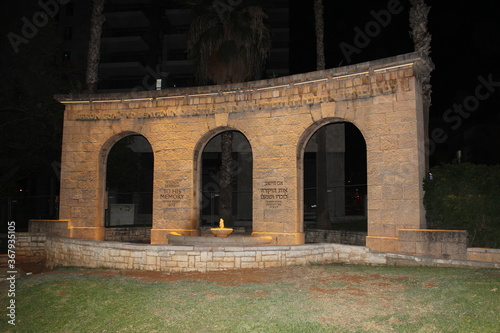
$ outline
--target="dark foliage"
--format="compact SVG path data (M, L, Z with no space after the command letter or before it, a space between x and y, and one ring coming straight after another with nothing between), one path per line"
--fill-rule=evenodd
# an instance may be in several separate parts
M469 246L495 248L500 248L500 165L492 166L463 163L437 166L431 169L432 180L430 176L424 180L424 203L427 213L428 227L432 229L466 229L469 233Z

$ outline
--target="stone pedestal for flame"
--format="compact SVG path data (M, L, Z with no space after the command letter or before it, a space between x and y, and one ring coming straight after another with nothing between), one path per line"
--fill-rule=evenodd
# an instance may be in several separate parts
M210 230L213 235L217 237L228 237L233 231L233 229L231 228L225 228L224 225L224 220L221 218L219 222L219 228L211 228Z

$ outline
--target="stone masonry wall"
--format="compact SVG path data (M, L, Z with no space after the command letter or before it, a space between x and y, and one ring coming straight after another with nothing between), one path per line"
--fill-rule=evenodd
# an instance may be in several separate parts
M69 237L70 233L68 228L69 222L68 220L37 220L33 219L29 221L28 231L34 233L40 233L53 234L65 237Z
M48 267L60 266L105 267L117 269L130 269L177 272L197 271L202 272L231 269L279 267L310 264L311 263L326 264L330 263L388 265L446 266L500 268L499 249L468 249L472 253L479 253L479 257L473 256L467 260L445 259L437 259L400 254L371 252L367 247L336 244L316 244L281 246L255 246L241 247L152 245L73 239L36 233L17 233L16 252L16 262L20 263L37 262L45 260ZM0 264L6 265L7 256L0 256Z
M435 230L401 229L399 232L399 253L435 258L459 259L463 260L467 259L467 231Z
M50 267L63 266L107 267L117 269L128 269L175 272L197 271L201 272L232 269L280 267L318 263L380 264L385 264L386 260L383 255L371 253L368 248L364 247L333 244L315 244L288 246L228 247L223 248L217 247L197 246L147 245L87 240L56 237L48 237L46 245L47 253L47 263Z
M46 249L46 234L42 233L24 232L17 232L16 235L15 252L16 258L15 256L16 262L28 263L29 262L37 262L45 260L47 256Z
M482 248L468 248L467 251L467 260L480 261L491 262L495 262L500 263L500 249Z

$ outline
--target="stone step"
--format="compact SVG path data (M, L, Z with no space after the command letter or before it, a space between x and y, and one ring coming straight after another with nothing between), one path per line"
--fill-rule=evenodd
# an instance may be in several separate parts
M256 237L248 236L243 236L231 235L228 237L216 237L212 235L192 236L186 236L169 234L167 237L169 245L200 246L232 247L237 246L259 246L270 245L273 237L267 236Z

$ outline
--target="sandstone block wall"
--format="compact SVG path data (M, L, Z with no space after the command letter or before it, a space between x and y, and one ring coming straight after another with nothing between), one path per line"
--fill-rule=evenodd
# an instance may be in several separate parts
M467 232L465 231L437 230L400 229L399 232L399 253L435 258L440 258L459 259L463 260L467 259Z
M436 258L425 256L372 252L367 247L324 243L302 245L278 246L185 246L137 244L66 238L35 233L16 233L16 263L39 262L45 260L49 267L61 266L104 267L119 269L130 269L177 272L197 271L202 272L231 269L252 268L281 267L317 263L321 264L332 263L386 265L444 266L500 268L500 250L494 249L470 248L467 252L467 260L450 258ZM6 261L7 257L3 256L0 260Z
M34 233L40 233L53 234L65 237L69 237L70 232L68 228L69 224L69 220L37 220L33 219L29 220L28 231Z
M117 269L129 269L176 272L198 271L202 272L218 270L249 268L257 268L280 267L318 263L382 264L387 262L383 255L370 253L369 248L335 244L316 244L292 246L225 247L201 246L146 245L54 237L48 237L46 242L47 258L47 264L52 267L61 266L107 267Z
M500 263L500 249L482 248L468 248L467 251L467 260L479 261L492 262Z
M16 262L26 263L31 262L39 262L45 260L47 256L46 249L46 234L42 233L28 232L16 232L15 254L15 258Z

